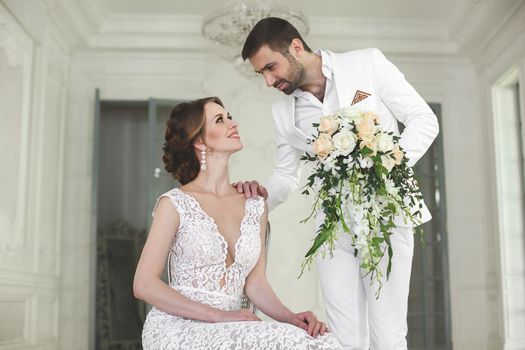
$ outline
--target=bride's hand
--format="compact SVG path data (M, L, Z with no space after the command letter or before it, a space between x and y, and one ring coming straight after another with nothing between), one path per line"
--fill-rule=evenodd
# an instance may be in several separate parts
M259 184L257 181L253 180L254 181L237 182L232 184L237 190L238 193L244 193L246 198L253 197L255 198L258 195L262 196L265 199L269 198L268 197L268 193L265 187Z
M329 331L325 323L318 320L316 316L311 311L301 312L302 313L293 314L288 322L298 327L303 329L311 336L316 337L319 335L323 335Z
M224 322L247 321L260 321L262 320L250 311L245 309L241 309L243 310L231 311L223 311L221 310L217 316L218 316L215 321L216 322Z

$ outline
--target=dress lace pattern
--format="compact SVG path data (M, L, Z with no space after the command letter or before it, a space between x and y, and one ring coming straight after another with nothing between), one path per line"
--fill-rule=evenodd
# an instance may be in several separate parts
M245 203L245 214L240 226L240 235L234 247L234 261L230 266L226 266L228 244L219 231L214 221L201 207L195 198L178 189L173 189L160 197L168 197L179 214L180 220L179 228L171 247L169 256L170 286L188 298L225 310L239 310L246 278L258 261L261 247L260 234L260 219L264 209L264 202L261 197L247 199ZM304 330L289 324L263 321L253 322L233 322L207 323L171 315L154 308L147 315L142 336L144 349L179 349L183 350L210 349L244 349L248 350L267 349L342 349L333 336L327 335L317 338L310 337Z

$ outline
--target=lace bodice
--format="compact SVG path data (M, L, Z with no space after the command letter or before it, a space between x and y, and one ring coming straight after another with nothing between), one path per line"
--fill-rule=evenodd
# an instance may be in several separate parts
M245 200L245 214L240 226L240 235L234 247L234 262L227 268L226 263L228 244L219 231L214 221L201 207L195 198L177 189L173 189L160 197L169 197L180 217L179 227L171 246L168 261L170 276L170 286L189 298L225 310L239 310L246 278L257 263L261 251L260 228L260 219L264 209L264 202L261 197ZM342 350L335 338L329 334L316 338L311 337L302 329L287 323L260 321L226 322L203 322L165 313L153 307L147 316L142 335L144 350L168 349L173 350L214 350L218 349L259 350L277 349L288 350Z
M259 257L261 248L260 231L260 219L264 209L264 202L261 197L247 199L245 203L245 214L240 226L240 236L235 244L234 255L234 261L230 266L226 267L226 258L228 250L228 244L218 229L213 219L202 208L195 198L178 189L174 189L159 197L168 197L178 212L180 219L179 227L171 247L168 261L170 277L170 286L190 298L223 309L231 310L239 308L246 278L257 262Z

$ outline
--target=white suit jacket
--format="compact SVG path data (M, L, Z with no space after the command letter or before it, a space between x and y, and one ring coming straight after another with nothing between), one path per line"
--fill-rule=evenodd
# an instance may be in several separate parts
M341 53L328 52L332 61L333 71L340 108L350 106L358 90L370 95L361 101L354 104L355 108L373 112L379 116L381 128L391 132L399 136L398 121L405 125L400 144L409 159L408 165L412 166L420 159L430 146L439 132L438 120L428 105L409 83L405 80L404 75L377 49L371 48ZM302 162L299 158L306 152L312 153L312 145L307 143L309 136L296 127L294 118L295 98L291 96L285 96L282 100L275 103L272 107L275 126L276 142L278 150L275 171L265 184L269 194L268 203L271 210L284 201L298 186L301 174ZM430 221L431 215L423 202L422 222ZM412 226L410 222L406 223L400 217L396 221L397 226Z

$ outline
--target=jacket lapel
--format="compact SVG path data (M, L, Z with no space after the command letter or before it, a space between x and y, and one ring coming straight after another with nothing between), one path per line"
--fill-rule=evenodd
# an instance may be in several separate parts
M300 149L307 152L311 152L311 145L307 143L309 137L295 125L295 98L292 96L288 96L287 103L283 106L285 109L282 114L285 118L284 122L285 134L291 136L291 144Z
M347 107L351 105L353 97L357 89L356 82L357 74L352 74L352 67L348 67L348 62L345 63L342 59L342 55L329 52L332 60L332 65L338 98L339 108Z

